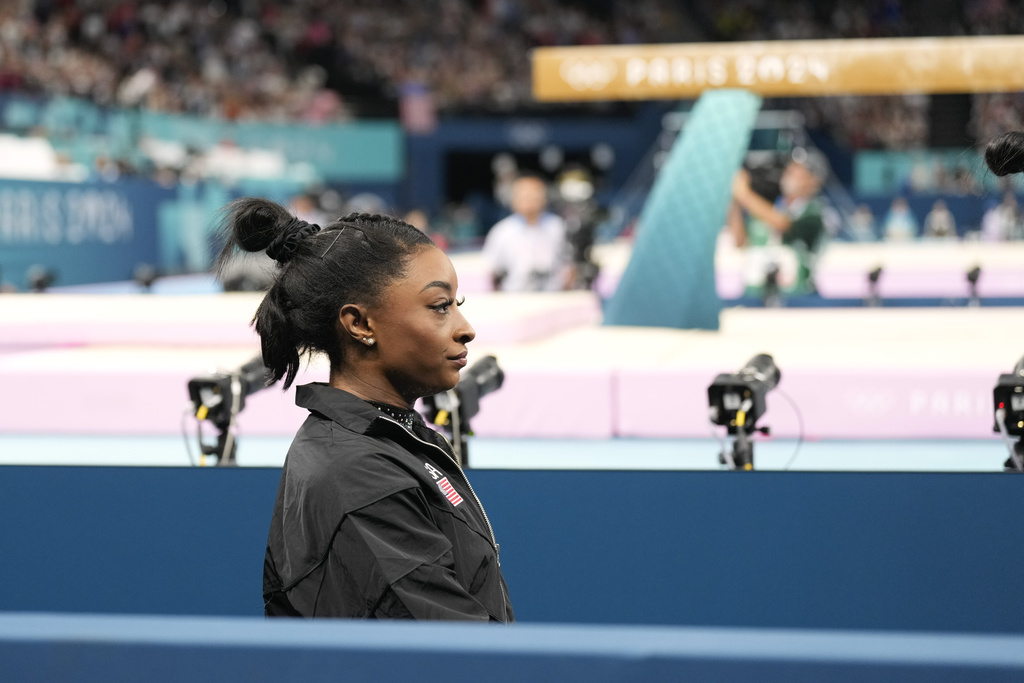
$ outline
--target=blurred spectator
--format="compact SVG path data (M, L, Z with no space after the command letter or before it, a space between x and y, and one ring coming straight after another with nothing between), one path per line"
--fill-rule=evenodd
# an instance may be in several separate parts
M324 226L331 222L332 218L319 207L316 197L310 193L305 193L294 196L288 204L289 211L295 216L308 223Z
M512 204L513 214L495 224L486 236L483 253L490 266L495 290L503 291L550 291L567 289L573 281L573 277L564 221L556 215L547 211L547 187L539 177L521 176L514 184L512 190Z
M479 242L482 232L479 218L473 207L463 202L448 202L444 207L440 216L437 221L439 231L443 234L454 244L466 244L472 242Z
M988 208L983 216L981 230L983 241L1003 241L1017 239L1024 239L1024 228L1018 206L1016 195L1011 192L1005 193L1001 202Z
M441 230L432 228L427 213L420 209L414 209L407 212L403 218L406 223L418 229L429 236L436 246L442 250L447 252L450 247L448 236Z
M960 195L976 195L981 193L982 188L972 172L965 164L957 164L953 170L952 187L953 193Z
M849 218L849 233L852 240L859 242L872 242L877 241L878 237L876 232L875 219L870 207L865 204L860 204Z
M512 201L512 189L520 173L514 155L504 152L497 155L492 159L491 166L494 175L493 190L493 195L500 206L510 209Z
M14 284L4 281L2 274L2 271L0 271L0 294L7 293L15 293L19 290Z
M414 209L407 212L403 217L403 221L410 225L427 234L430 228L427 214L423 211L419 209Z
M934 165L921 161L916 161L912 167L908 179L909 189L915 193L920 193L936 189L937 183L937 179L934 173Z
M349 198L344 207L343 214L356 213L388 213L388 209L386 203L383 198L376 194L371 192L362 192L356 194Z
M884 221L884 237L886 241L910 241L916 239L918 232L918 222L911 210L905 198L897 197L893 201Z
M780 195L774 205L751 189L749 174L743 169L734 178L732 189L735 206L747 212L752 220L744 222L740 211L730 211L729 226L737 245L768 246L781 243L793 249L799 265L796 281L792 289L799 292L813 291L812 273L815 260L825 234L824 205L818 194L827 175L827 163L819 153L799 149L785 169L780 180Z
M958 236L954 217L947 207L944 200L940 199L935 201L931 209L925 218L923 237L929 239L955 240Z

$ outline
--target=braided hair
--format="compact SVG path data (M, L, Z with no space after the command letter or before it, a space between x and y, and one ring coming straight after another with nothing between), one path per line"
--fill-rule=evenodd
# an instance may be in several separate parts
M265 251L278 263L273 284L256 311L252 323L260 337L264 364L270 369L273 383L283 378L286 390L293 382L300 366L301 356L319 352L327 355L333 369L343 365L343 350L338 323L341 306L351 303L373 306L378 303L386 287L405 273L409 260L416 251L433 244L427 235L397 218L379 214L352 213L321 228L295 218L285 207L265 199L243 197L225 207L220 229L227 241L217 261L219 270L238 249L249 252Z

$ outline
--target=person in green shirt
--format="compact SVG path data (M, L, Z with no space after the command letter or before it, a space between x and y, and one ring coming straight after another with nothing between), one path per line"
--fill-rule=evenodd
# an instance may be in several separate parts
M738 247L766 247L782 244L793 249L798 264L795 282L784 290L791 294L814 293L813 266L825 233L822 202L819 193L827 173L827 163L817 152L805 152L788 162L780 181L780 195L774 204L751 189L749 172L741 169L734 178L732 187L733 201L729 216L729 228ZM748 216L750 220L744 220L744 213Z

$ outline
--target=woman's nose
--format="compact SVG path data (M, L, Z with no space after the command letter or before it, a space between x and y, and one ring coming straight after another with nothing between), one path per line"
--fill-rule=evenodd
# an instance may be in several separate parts
M459 311L459 323L456 329L455 339L464 344L473 340L476 335L475 331L466 318Z

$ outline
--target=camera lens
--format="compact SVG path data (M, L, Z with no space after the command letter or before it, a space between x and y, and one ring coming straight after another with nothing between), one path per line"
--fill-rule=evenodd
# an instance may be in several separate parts
M775 364L771 355L765 354L758 354L749 360L739 373L742 377L762 382L766 391L773 389L778 383L781 377L781 373L779 369Z

